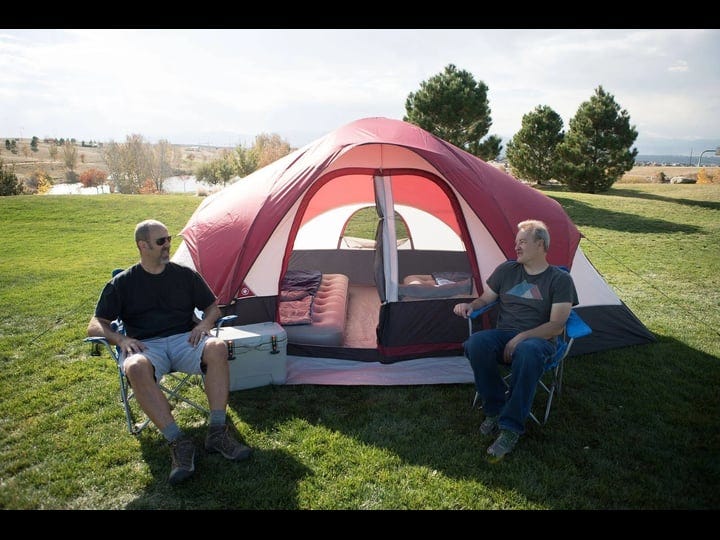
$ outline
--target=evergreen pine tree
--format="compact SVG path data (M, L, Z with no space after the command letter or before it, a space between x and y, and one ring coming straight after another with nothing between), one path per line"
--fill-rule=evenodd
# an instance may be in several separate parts
M634 166L637 149L630 149L637 137L637 132L631 124L628 112L620 109L613 96L599 86L590 100L581 104L575 116L569 121L569 129L562 143L558 145L558 178L575 191L591 193L599 193L609 190L612 185Z

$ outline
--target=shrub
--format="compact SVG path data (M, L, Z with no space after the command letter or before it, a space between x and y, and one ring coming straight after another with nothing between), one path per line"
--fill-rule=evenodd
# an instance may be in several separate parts
M30 194L44 194L50 191L53 184L50 176L45 170L35 170L24 182L24 192Z
M3 161L0 158L0 196L6 196L19 195L23 193L23 184L18 178L14 171L14 168L6 167Z
M714 177L707 172L706 168L702 167L697 174L697 184L710 184L714 183Z
M139 191L140 194L155 194L159 193L156 185L151 178L147 178Z
M659 172L651 176L651 182L654 183L669 183L669 178L663 171L659 171Z

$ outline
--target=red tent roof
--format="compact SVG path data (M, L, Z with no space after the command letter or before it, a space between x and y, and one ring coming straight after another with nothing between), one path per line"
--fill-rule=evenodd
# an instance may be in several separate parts
M385 118L365 118L346 125L242 179L203 201L181 232L194 263L222 304L230 303L278 223L291 209L296 202L324 173L329 165L349 151L363 145L394 145L412 151L428 162L465 200L478 216L508 258L515 258L514 243L518 222L527 219L541 219L549 226L552 240L548 258L549 262L570 268L581 235L559 203L472 155L409 123Z

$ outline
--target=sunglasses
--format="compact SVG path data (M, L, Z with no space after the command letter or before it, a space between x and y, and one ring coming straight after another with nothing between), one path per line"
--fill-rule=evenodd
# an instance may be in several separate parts
M170 242L172 238L172 236L165 236L167 237L162 237L158 238L154 241L157 246L161 246L165 245L166 242Z

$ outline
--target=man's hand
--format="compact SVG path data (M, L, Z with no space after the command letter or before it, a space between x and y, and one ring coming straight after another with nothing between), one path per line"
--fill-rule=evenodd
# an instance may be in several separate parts
M141 341L130 337L125 336L118 342L118 346L125 357L129 357L133 354L142 352L147 348Z
M474 311L470 303L459 303L454 306L453 311L455 315L463 317L468 318L470 314Z
M520 343L525 339L522 334L518 334L510 340L506 345L504 349L503 355L503 359L504 363L509 364L512 362L512 356L515 350Z
M210 336L210 331L205 328L204 326L199 324L192 329L188 338L188 342L192 345L193 348L197 347L200 342L207 337Z

